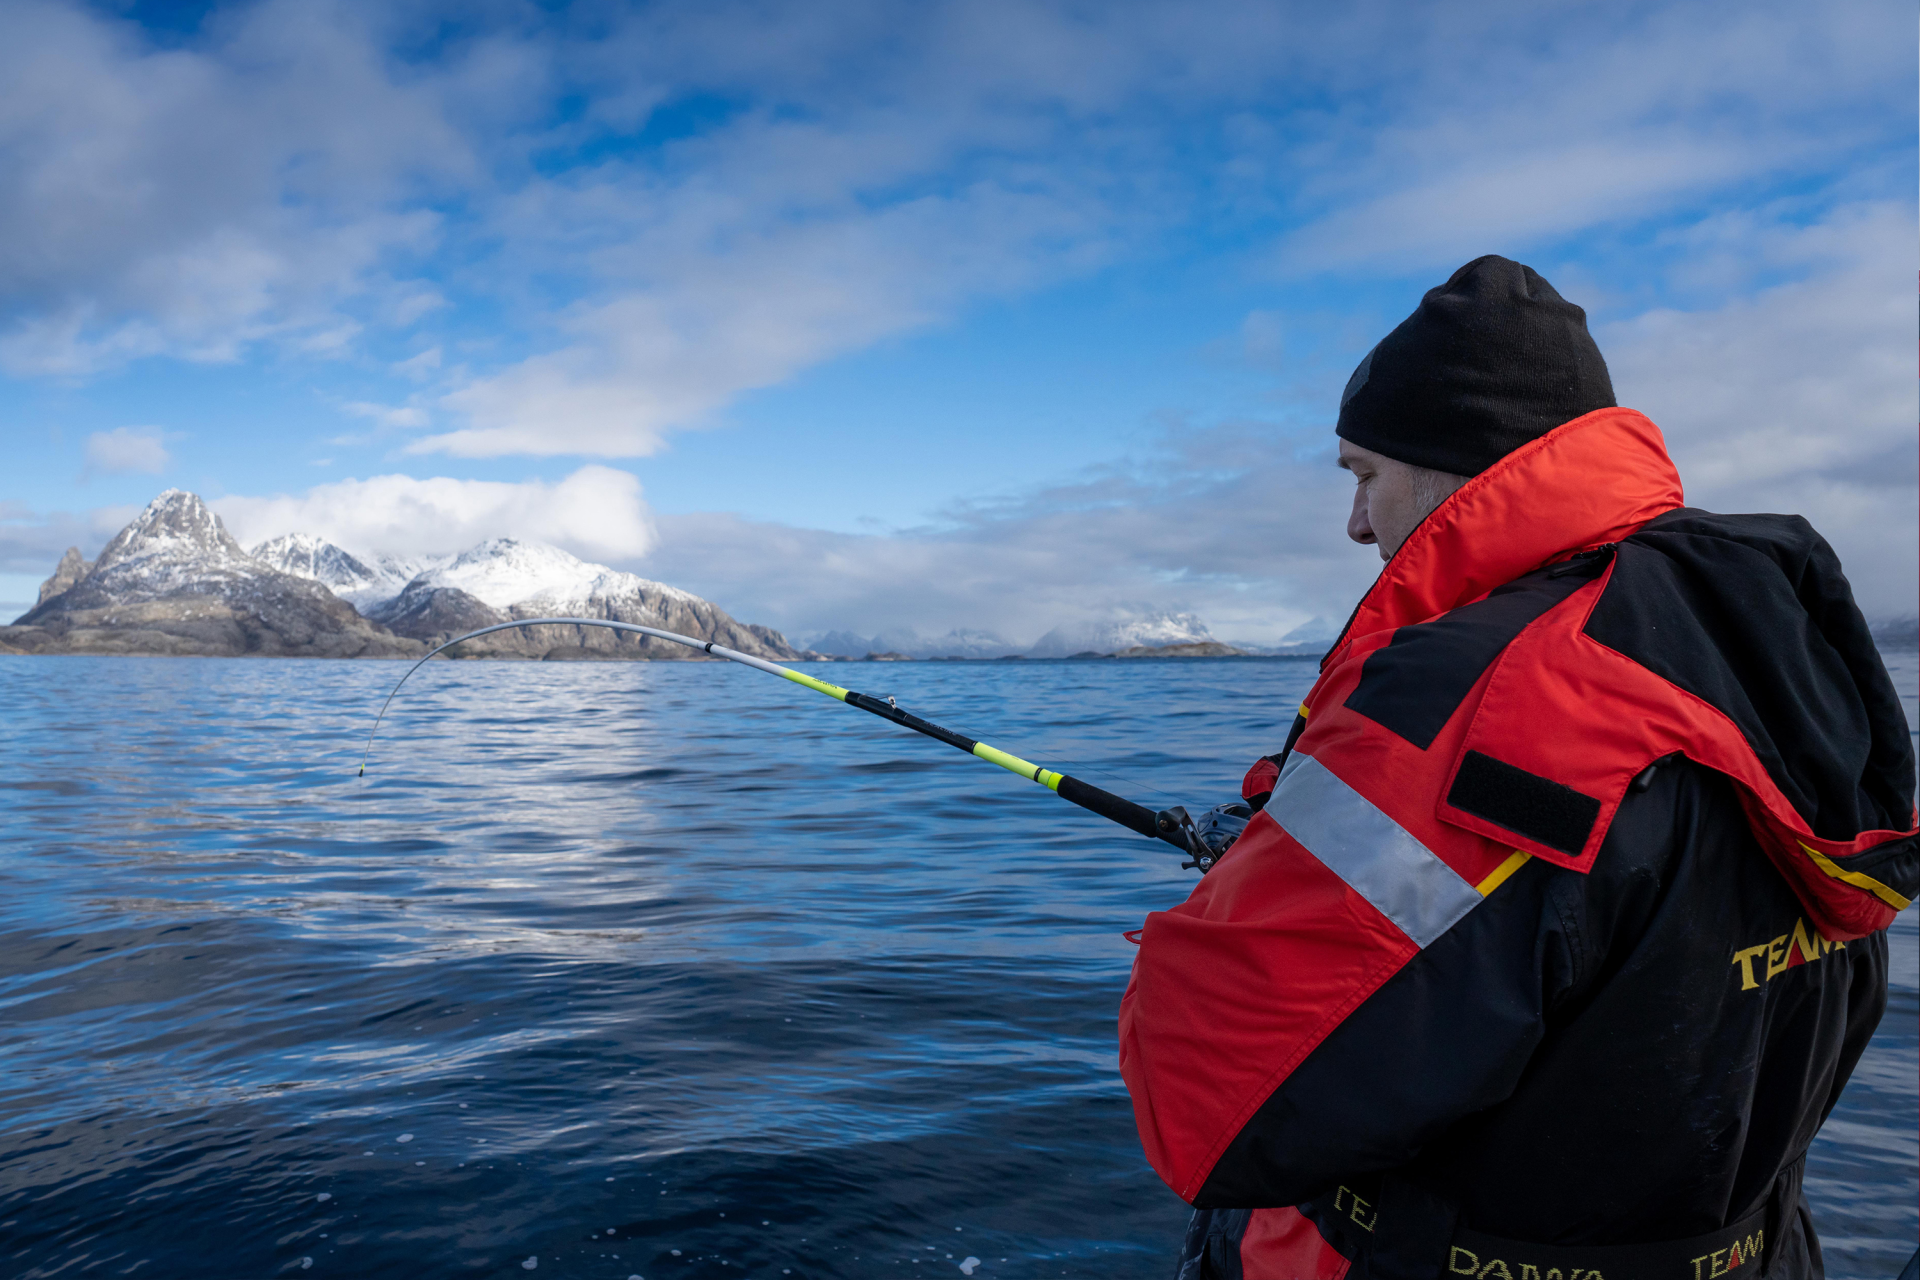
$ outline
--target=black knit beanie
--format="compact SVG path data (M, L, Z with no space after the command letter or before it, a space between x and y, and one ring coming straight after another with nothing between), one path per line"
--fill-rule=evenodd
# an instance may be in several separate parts
M1587 329L1584 310L1565 300L1530 267L1490 254L1464 265L1443 285L1427 292L1415 312L1376 345L1355 370L1342 397L1336 434L1364 448L1413 465L1469 476L1482 472L1514 449L1581 415L1616 404L1606 364Z

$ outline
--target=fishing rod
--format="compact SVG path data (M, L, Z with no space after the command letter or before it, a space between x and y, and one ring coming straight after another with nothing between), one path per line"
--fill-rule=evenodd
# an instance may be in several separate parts
M893 697L879 698L840 687L791 668L714 643L652 627L603 619L551 617L518 620L482 628L453 638L430 650L404 674L384 701L368 739L358 775L364 776L374 738L391 702L410 676L433 657L462 642L499 631L545 625L593 626L651 636L773 674L944 743L1040 785L1080 807L1149 838L1165 841L1190 857L1182 866L1207 871L1239 829L1231 821L1223 828L1216 814L1206 815L1199 827L1182 806L1155 811L1061 772L1050 770L919 717L901 708Z

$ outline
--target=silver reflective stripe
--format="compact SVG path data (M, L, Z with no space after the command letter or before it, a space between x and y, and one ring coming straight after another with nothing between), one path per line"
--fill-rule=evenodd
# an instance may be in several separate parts
M1288 761L1266 810L1289 834L1424 949L1483 900L1477 890L1384 813L1320 763L1296 750Z

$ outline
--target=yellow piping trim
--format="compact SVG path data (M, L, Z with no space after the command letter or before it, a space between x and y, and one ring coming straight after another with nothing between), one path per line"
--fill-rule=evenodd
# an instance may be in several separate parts
M1870 892L1899 911L1909 906L1911 901L1888 886L1863 873L1847 871L1825 855L1800 841L1800 846L1827 875Z
M1483 897L1488 896L1523 866L1533 856L1517 848L1501 865L1475 886L1476 891Z
M844 702L849 691L796 670L781 668L780 673L788 679L811 689Z
M1307 704L1303 701L1298 710L1298 715L1304 719L1308 718L1310 714L1310 710Z

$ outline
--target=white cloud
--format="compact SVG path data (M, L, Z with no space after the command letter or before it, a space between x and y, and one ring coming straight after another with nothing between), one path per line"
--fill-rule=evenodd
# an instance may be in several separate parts
M650 275L608 300L574 309L563 324L570 345L469 383L445 397L446 406L467 416L470 427L420 440L411 451L474 456L562 454L641 455L656 451L666 430L698 425L744 390L772 385L821 360L937 319L968 298L1011 288L1076 262L1072 254L1050 269L1039 266L1038 244L1089 237L1085 218L1063 201L983 184L952 196L928 196L882 212L844 210L798 226L779 226L741 201L719 211L700 206L676 212L665 224L637 229L631 242L600 255L606 277ZM580 192L582 203L619 202L620 189ZM721 256L706 250L704 241L724 232L730 243Z
M1752 172L1757 158L1740 149L1694 137L1640 139L1638 145L1612 140L1552 145L1530 154L1480 151L1454 170L1334 212L1285 238L1281 260L1293 271L1321 272L1362 264L1398 267L1467 260L1489 251L1517 253L1517 247L1557 238L1578 227L1644 216L1647 209Z
M1306 7L1112 5L1089 11L1048 4L930 5L882 13L860 6L713 8L703 17L613 25L599 49L572 56L622 70L624 89L599 102L600 111L646 114L697 69L704 83L736 86L743 108L657 157L610 159L559 181L530 183L496 208L494 226L534 262L560 263L579 287L551 316L541 353L477 371L442 401L467 423L415 442L416 452L642 455L659 448L664 432L706 424L743 392L777 383L814 364L956 315L976 300L1018 293L1154 247L1185 227L1300 226L1281 245L1294 271L1447 265L1486 250L1562 244L1595 228L1655 224L1716 193L1871 145L1889 87L1906 79L1883 34L1884 7L1869 0L1823 14L1784 4L1565 14L1500 3L1418 13L1387 4L1334 15Z
M939 527L888 535L829 534L712 515L667 517L646 571L711 596L740 614L797 631L981 628L1027 643L1049 627L1131 611L1194 610L1221 636L1268 641L1308 615L1342 619L1378 569L1372 552L1344 541L1344 484L1326 464L1331 424L1296 436L1257 426L1176 432L1161 457L954 513ZM1621 400L1660 423L1693 504L1724 512L1781 511L1805 514L1838 550L1862 607L1872 618L1916 613L1920 526L1914 422L1920 411L1911 363L1914 346L1912 209L1904 203L1867 201L1837 208L1813 222L1795 221L1789 209L1716 216L1672 230L1651 252L1679 256L1688 266L1675 288L1714 299L1693 308L1640 308L1595 328ZM1270 367L1290 333L1275 315L1253 314L1241 332L1249 362ZM1326 382L1321 400L1329 418L1345 369L1307 369ZM1559 282L1576 300L1588 297L1577 275Z
M348 413L372 420L385 426L396 428L417 428L425 425L430 419L425 411L415 406L393 406L365 401L351 401L340 406Z
M1187 231L1258 238L1295 225L1282 251L1298 267L1431 265L1491 248L1560 243L1598 225L1654 222L1706 194L1807 163L1843 166L1908 79L1881 0L1551 10L1507 1L1423 9L1376 1L1345 6L944 0L922 5L723 3L613 10L591 22L483 13L458 36L444 36L434 8L277 0L215 12L193 40L149 44L134 24L76 4L19 0L0 15L0 276L0 369L74 377L153 354L217 362L269 341L314 358L340 358L465 310L502 318L451 370L421 356L394 367L457 419L413 444L422 453L642 456L667 432L706 424L738 397L829 359L1133 253L1150 258ZM637 144L661 113L672 142ZM426 417L402 409L388 424L425 432Z
M15 502L0 501L0 572L36 576L36 582L52 574L66 547L78 547L86 558L95 557L106 542L140 512L140 505L111 505L80 513L65 511L37 511Z
M1911 57L1889 37L1901 19L1889 4L1867 0L1821 12L1786 4L1535 9L1539 21L1479 4L1409 12L1371 94L1354 93L1304 134L1253 137L1265 157L1246 160L1270 183L1289 173L1296 224L1278 235L1276 262L1289 275L1450 268L1481 253L1534 254L1549 248L1577 258L1627 248L1602 236L1698 217L1700 207L1735 207L1757 188L1790 174L1800 194L1859 180L1907 151ZM1877 177L1888 190L1911 189L1910 163ZM1672 264L1627 253L1620 259L1629 271L1669 270Z
M52 0L17 0L0 11L0 158L9 176L0 200L0 368L19 375L81 375L155 354L209 362L236 360L250 343L277 337L322 353L352 341L356 327L340 310L357 297L402 299L428 292L377 272L394 253L416 254L432 242L439 216L417 202L395 201L399 188L456 172L467 162L468 143L446 125L435 79L396 76L355 6L275 0L209 17L205 39L174 47L147 45L130 23Z
M440 346L433 346L401 361L395 362L391 367L394 372L415 381L421 381L431 377L438 371L442 363L443 351Z
M1217 635L1266 642L1317 614L1344 614L1379 570L1377 555L1343 536L1348 482L1332 465L1331 431L1289 434L1261 423L1174 434L1162 452L1123 469L1094 472L1077 481L954 512L940 527L882 535L840 534L755 522L720 514L662 516L662 540L641 571L715 599L737 615L799 632L845 629L868 635L911 627L931 636L961 627L996 632L1024 646L1054 627L1172 610L1202 614Z
M628 472L588 464L557 482L530 480L516 483L387 475L323 484L300 494L263 497L229 495L210 502L231 530L247 545L289 532L316 533L352 551L447 555L490 537L513 536L549 542L596 561L628 560L645 555L655 541L654 527L637 479Z
M113 430L89 434L85 447L86 473L107 475L132 473L160 474L173 462L158 428L142 427L120 427Z
M1839 210L1812 225L1723 218L1678 235L1684 246L1734 258L1749 270L1785 273L1793 278L1696 311L1659 307L1598 331L1620 398L1661 423L1693 504L1724 511L1785 511L1807 515L1839 551L1863 607L1875 614L1915 613L1920 566L1920 513L1917 509L1915 422L1920 413L1912 362L1918 332L1910 288L1916 259L1911 208L1894 203L1867 203Z

